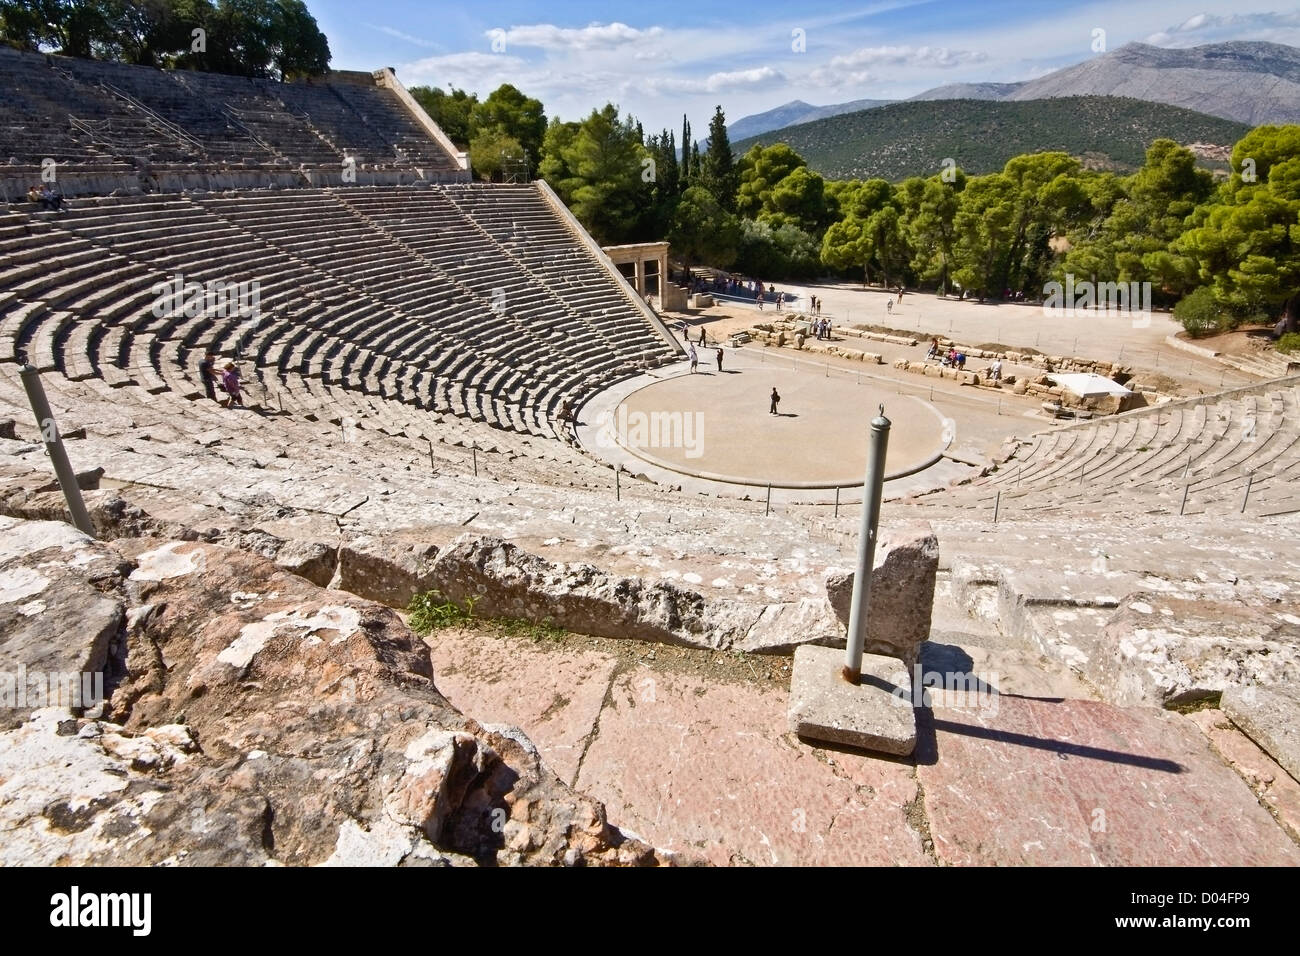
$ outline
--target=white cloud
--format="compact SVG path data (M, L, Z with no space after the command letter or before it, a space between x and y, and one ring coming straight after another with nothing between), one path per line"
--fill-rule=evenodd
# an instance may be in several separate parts
M648 77L642 82L632 81L627 84L628 89L640 88L652 94L712 93L755 90L786 83L787 79L783 73L769 66L750 69L715 73L703 78L692 78L667 75Z
M442 45L419 37L408 34L391 27L367 23L363 24L368 28L418 46L433 49L443 49Z
M950 49L943 46L903 46L881 46L861 48L849 54L832 58L829 64L830 69L849 67L876 66L880 65L934 67L946 69L987 60L986 54L976 51Z
M657 26L642 30L620 22L606 24L594 23L582 28L565 28L550 24L540 24L513 26L506 30L490 30L485 34L490 38L503 38L507 49L512 45L555 51L584 51L616 49L624 46L640 44L663 37L664 30Z
M1217 15L1203 12L1195 15L1174 26L1168 27L1146 37L1144 42L1157 46L1182 48L1232 40L1261 40L1294 45L1300 41L1300 12L1281 13L1265 12Z

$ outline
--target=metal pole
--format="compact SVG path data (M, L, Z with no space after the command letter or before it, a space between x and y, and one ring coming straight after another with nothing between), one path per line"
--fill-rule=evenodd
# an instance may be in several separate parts
M616 480L616 501L621 500L621 484L620 480L621 472L621 465L616 470L615 476Z
M996 492L995 499L995 504L993 516L993 523L997 524L1000 508L1000 489Z
M1244 513L1246 508L1253 481L1254 472L1247 473L1247 480L1240 511Z
M838 515L840 500L840 489L837 485L835 489L835 494L834 517L838 519Z
M1184 515L1185 508L1190 490L1190 483L1184 485L1184 493L1181 500L1179 514L1180 516Z
M476 443L472 443L473 471L475 477L478 477L477 452Z
M428 439L425 439L428 445L428 449L431 471L436 471L435 464L432 441Z
M891 421L884 416L884 406L880 404L878 417L872 420L863 492L863 501L856 567L847 640L845 663L842 672L843 679L857 685L861 675L861 665L867 630L871 578L883 485L885 460Z
M770 515L771 491L770 481L767 486L765 516Z
M19 372L42 437L70 512L73 525L92 538L96 537L93 525L84 503L75 473L70 463L36 368L29 364L24 364Z

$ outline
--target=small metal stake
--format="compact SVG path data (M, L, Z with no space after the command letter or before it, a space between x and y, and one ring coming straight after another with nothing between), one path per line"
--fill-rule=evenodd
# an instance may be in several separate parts
M995 499L995 504L993 516L993 523L997 524L1000 508L1000 489L996 492Z
M428 449L431 471L436 471L432 440L426 439L428 445Z
M91 538L96 538L94 528L84 503L75 473L70 463L36 368L29 364L24 364L20 370L20 375L44 443L69 510L73 525Z
M835 489L835 494L834 517L837 518L839 509L840 499L840 489L837 485Z
M765 516L770 515L771 491L770 481L767 486Z
M620 480L621 470L621 465L616 468L615 476L616 482L616 501L621 500L621 485Z
M1184 515L1186 505L1190 491L1190 482L1184 485L1184 492L1180 506L1179 514L1180 516Z
M842 676L848 683L857 684L860 678L863 653L867 631L871 579L885 470L885 459L891 422L884 415L884 405L879 405L879 416L872 421L863 491L863 505L845 658Z
M477 450L476 443L472 442L473 470L474 476L478 478Z
M1247 480L1241 506L1241 513L1245 512L1253 481L1254 473L1251 472L1247 474Z

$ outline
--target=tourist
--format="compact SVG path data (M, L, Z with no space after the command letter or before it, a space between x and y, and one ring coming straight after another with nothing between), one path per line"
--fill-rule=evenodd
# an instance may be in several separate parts
M900 306L902 301L904 292L903 288L901 285L897 289L897 293L898 303Z
M242 399L239 373L233 362L226 362L221 380L223 389L227 392L228 398L224 404L225 408L244 407Z
M891 300L887 300L887 313L892 315L893 302L892 298Z
M756 302L759 310L761 312L763 311L764 295L762 291L758 291L756 298Z
M778 415L778 406L781 399L777 390L774 386L770 397L770 414L774 415Z
M706 332L704 328L701 328L700 333L699 343L702 347L706 342Z
M991 364L988 370L988 376L991 381L1000 381L1002 376L1002 363L1000 359L997 359Z
M825 337L828 341L832 340L832 322L828 319L824 319Z
M963 353L957 353L955 357L955 367L963 370L966 362L966 355Z
M927 360L935 358L939 353L940 346L937 338L933 338L926 355Z
M39 200L43 208L52 211L62 211L63 196L56 189L52 189L47 185L43 185L40 190L39 195Z
M776 294L776 311L780 312L782 308L782 304L784 300L785 295L783 291Z
M716 350L716 360L718 373L723 371L723 361L724 355L722 347L718 347Z
M698 360L698 355L694 345L692 343L689 348L690 370L691 374L697 372Z
M199 365L199 373L207 398L213 401L217 401L214 384L219 378L215 367L215 354L208 350Z

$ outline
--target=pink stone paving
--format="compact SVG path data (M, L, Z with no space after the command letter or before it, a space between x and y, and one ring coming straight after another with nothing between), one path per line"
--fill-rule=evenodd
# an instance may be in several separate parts
M521 727L538 748L545 763L565 782L573 785L579 761L598 716L617 661L605 653L567 649L534 649L523 641L498 639L478 633L446 630L429 639L436 687L457 707L482 723L503 723Z
M607 653L450 630L431 639L436 684L454 705L484 723L510 723L523 729L559 776L605 804L610 821L667 850L720 865L924 865L933 861L913 824L927 825L939 862L963 865L1300 865L1300 850L1284 831L1300 818L1300 787L1225 720L1089 701L1000 696L996 708L921 711L918 765L814 747L793 738L786 726L787 691L772 686L727 682L639 665L620 672L617 658ZM1282 827L1260 804L1251 785L1281 817Z
M933 744L919 747L919 769L936 855L945 863L986 865L1210 865L1243 866L1300 864L1300 851L1262 807L1245 783L1212 751L1196 726L1185 716L1148 708L1120 708L1094 701L1001 697L995 714L977 709L935 711Z
M787 692L746 685L706 682L693 676L635 668L618 677L579 776L578 788L605 802L610 819L666 849L700 853L711 862L771 865L928 864L918 833L908 825L905 807L918 793L910 765L807 747L785 731Z
M1272 811L1281 826L1296 840L1300 841L1300 785L1275 761L1248 737L1235 727L1221 710L1211 709L1189 715L1210 741L1211 745L1247 783Z

